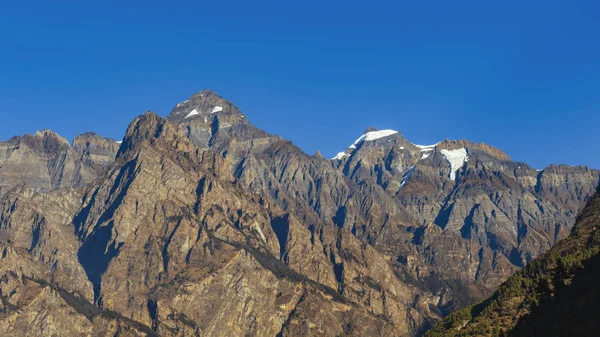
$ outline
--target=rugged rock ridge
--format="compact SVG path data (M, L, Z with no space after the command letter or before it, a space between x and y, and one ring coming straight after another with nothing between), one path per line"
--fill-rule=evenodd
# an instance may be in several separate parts
M596 194L578 216L577 222L570 236L556 245L502 284L492 297L477 305L464 309L452 314L426 334L429 336L496 336L500 335L521 336L596 336L600 325L597 319L599 311L597 302L600 297L597 285L600 268L600 195Z
M333 161L333 165L344 172L346 176L360 184L377 185L393 198L394 205L405 212L401 221L413 232L410 244L399 227L389 226L378 232L367 231L363 232L372 244L403 262L418 277L441 272L449 277L484 287L488 292L514 271L546 250L555 242L566 235L572 226L577 212L597 186L600 172L583 167L551 166L539 172L526 164L511 161L507 155L491 146L463 141L445 141L429 146L412 145L399 133L369 141L348 150L344 157Z
M33 135L28 135L14 137L5 142L0 142L0 196L15 185L23 185L41 191L47 191L66 186L86 186L98 176L114 159L118 146L113 139L106 139L91 133L77 136L72 147L66 139L49 130L42 130Z

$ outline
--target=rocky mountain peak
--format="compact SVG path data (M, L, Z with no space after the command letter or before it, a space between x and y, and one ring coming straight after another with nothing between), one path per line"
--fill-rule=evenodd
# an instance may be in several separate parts
M367 127L363 133L364 134L366 134L370 132L377 131L378 131L377 129L372 126L368 126L370 127Z
M114 139L110 138L106 138L93 132L86 132L75 137L72 144L73 148L106 148L117 151L118 147L118 143Z
M220 152L226 152L229 146L232 141L252 142L253 139L269 137L267 133L253 126L233 103L217 94L211 90L205 90L194 94L187 100L177 104L167 118L169 122L179 125L189 139L199 148L218 148Z
M33 137L37 140L41 141L42 143L46 143L51 142L63 145L70 146L68 140L61 136L57 133L48 129L43 129L45 130L37 131Z
M194 146L187 137L183 136L175 125L151 111L147 111L146 113L135 118L129 125L121 147L117 155L117 159L132 149L140 146L145 143L151 143L164 142L177 149L186 152L193 152Z
M358 149L363 147L364 144L370 144L375 143L379 145L384 142L390 145L392 144L400 146L404 148L405 145L415 147L404 138L400 132L390 129L378 130L370 126L365 131L361 136L354 141L351 145L347 147L345 151L339 153L332 159L337 160L345 158Z
M149 142L164 141L171 143L181 143L186 145L190 145L188 139L182 136L176 126L170 123L164 118L151 111L147 111L145 114L139 116L130 123L123 139L123 145L118 153L120 154L125 150L133 146L141 144L145 141Z
M178 103L173 109L167 118L172 122L176 123L180 123L192 121L208 124L212 124L216 118L224 116L232 117L243 118L241 111L230 101L220 96L212 90L204 90L191 95L188 100Z
M200 92L192 94L191 98L192 97L216 97L221 98L214 90L210 89L202 89Z

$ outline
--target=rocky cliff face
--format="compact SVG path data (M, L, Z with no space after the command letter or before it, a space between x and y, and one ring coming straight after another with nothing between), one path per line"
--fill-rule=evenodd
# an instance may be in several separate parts
M597 185L600 172L581 167L551 166L540 172L514 161L495 147L463 141L444 141L431 146L414 145L394 130L369 130L333 160L307 155L288 141L252 126L237 107L212 91L203 91L176 105L166 120L150 112L137 118L130 125L121 145L93 134L78 135L72 145L51 132L15 138L2 144L0 178L5 185L0 202L0 242L4 251L0 279L3 330L12 335L27 335L27 325L34 331L63 331L65 336L129 336L144 335L177 336L253 335L270 336L416 336L454 309L482 299L513 272L549 248L570 230L577 212ZM21 168L39 165L39 170L23 173Z
M85 186L92 182L105 168L113 162L118 146L114 140L101 137L91 133L84 134L76 137L72 148L67 140L50 130L42 130L33 135L16 136L5 142L0 142L0 196L14 186L21 185L40 191L49 191L60 187L75 186Z
M542 336L596 336L600 327L597 316L600 311L596 303L600 298L597 283L600 278L600 197L597 193L582 211L570 236L558 244L504 282L490 298L477 305L453 313L429 332L427 336Z

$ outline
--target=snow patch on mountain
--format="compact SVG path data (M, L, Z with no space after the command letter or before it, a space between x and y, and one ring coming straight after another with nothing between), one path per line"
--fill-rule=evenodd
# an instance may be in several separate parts
M265 243L267 241L265 236L260 226L259 225L255 225L255 227L257 230L257 231Z
M447 150L440 150L445 159L449 162L451 166L451 170L449 178L454 181L456 178L456 173L468 160L467 152L465 148L459 148L461 149Z
M386 129L388 130L371 131L364 134L355 141L352 145L356 146L365 141L373 141L382 138L390 136L398 133L398 131L392 130Z
M195 109L194 109L187 115L186 115L184 119L187 118L191 117L195 115L199 115L199 112Z
M406 183L411 176L414 171L415 167L416 166L413 166L404 174L402 184L401 182L401 187L405 186L406 184Z
M422 153L421 160L428 158L434 150L434 148L440 143L435 143L437 144L429 145L422 145L412 144L421 150L419 151Z
M344 152L339 152L336 156L331 159L334 160L338 160L342 159L346 156L348 155Z
M424 145L412 144L415 146L419 148L421 152L429 151L433 151L433 150L439 143L440 142L430 145Z
M214 113L222 111L224 109L220 106L216 106L212 109L211 114Z

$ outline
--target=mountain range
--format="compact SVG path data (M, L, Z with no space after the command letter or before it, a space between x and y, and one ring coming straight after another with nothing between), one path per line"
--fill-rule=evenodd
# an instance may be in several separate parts
M484 300L514 273L527 273L525 267L570 233L579 212L595 192L600 179L600 170L552 164L541 171L514 160L494 146L462 140L445 140L432 145L415 145L395 130L368 129L347 148L331 159L307 154L287 140L259 129L231 102L207 89L176 105L166 119L150 112L133 119L120 143L92 133L77 136L72 143L48 130L14 138L0 144L0 331L9 336L157 336L419 336L449 314Z

